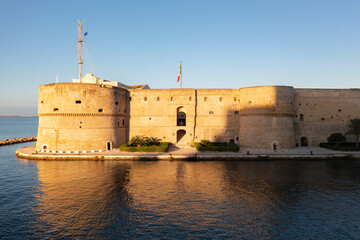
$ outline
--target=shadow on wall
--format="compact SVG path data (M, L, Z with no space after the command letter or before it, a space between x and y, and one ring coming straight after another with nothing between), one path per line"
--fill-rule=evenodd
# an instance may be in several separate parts
M215 136L209 136L211 141L226 142L233 142L244 147L268 149L277 150L283 148L290 148L295 147L294 110L294 92L292 87L274 86L268 86L264 87L256 87L244 88L239 90L239 98L233 105L232 109L227 110L226 115L226 125L220 133Z

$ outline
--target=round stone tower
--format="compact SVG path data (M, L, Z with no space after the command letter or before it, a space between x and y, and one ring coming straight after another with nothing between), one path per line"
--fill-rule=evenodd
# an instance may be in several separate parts
M250 87L240 89L240 120L239 143L240 145L245 147L269 149L277 150L281 148L291 148L295 146L294 115L294 92L293 87L279 86L263 86L259 87Z
M39 151L53 151L57 152L74 151L88 151L109 150L119 146L127 141L128 132L127 127L127 120L126 116L128 111L127 106L128 92L124 89L107 85L80 83L58 83L39 86L38 111L39 119L38 136L36 148Z

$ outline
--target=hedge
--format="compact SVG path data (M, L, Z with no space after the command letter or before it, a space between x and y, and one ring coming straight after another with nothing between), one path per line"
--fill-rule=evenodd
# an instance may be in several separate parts
M218 142L211 142L206 145L204 145L199 142L196 142L195 141L194 146L198 151L211 151L226 152L224 151L238 152L239 150L239 146L234 143Z
M126 143L120 146L120 151L129 152L167 152L169 147L170 142L161 142L160 145L146 146L139 146L141 147L133 146L129 146L128 143Z
M324 142L322 143L320 143L320 147L326 148L334 150L345 151L360 151L360 147L356 147L356 143L354 142L348 142L338 143L340 144Z

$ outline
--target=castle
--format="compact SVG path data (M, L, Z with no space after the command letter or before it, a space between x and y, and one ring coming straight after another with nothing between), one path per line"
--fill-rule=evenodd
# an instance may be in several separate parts
M58 83L39 86L38 111L39 119L38 138L36 147L37 151L51 151L56 153L69 152L81 152L109 150L113 148L117 148L135 135L144 135L158 138L175 144L180 143L191 144L203 139L222 142L233 142L243 147L270 149L292 148L298 146L318 146L320 142L325 142L331 133L340 132L344 134L348 128L349 120L353 118L360 118L360 89L297 89L290 86L262 86L231 89L150 89L147 85L129 86L116 82L112 82L97 78L91 74L87 74L80 80L75 78L72 83Z

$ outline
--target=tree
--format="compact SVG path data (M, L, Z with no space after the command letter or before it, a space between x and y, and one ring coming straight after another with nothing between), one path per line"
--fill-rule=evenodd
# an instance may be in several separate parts
M138 147L143 146L147 144L146 137L143 135L137 135L133 137L132 137L130 141L129 140L129 145L132 146L136 146Z
M354 134L356 137L356 146L359 147L360 130L360 119L356 118L355 119L351 119L349 125L348 124L349 128L349 131L346 132L346 134Z
M329 143L336 143L336 145L337 145L342 142L345 142L346 141L346 137L344 136L340 133L332 133L327 139Z

